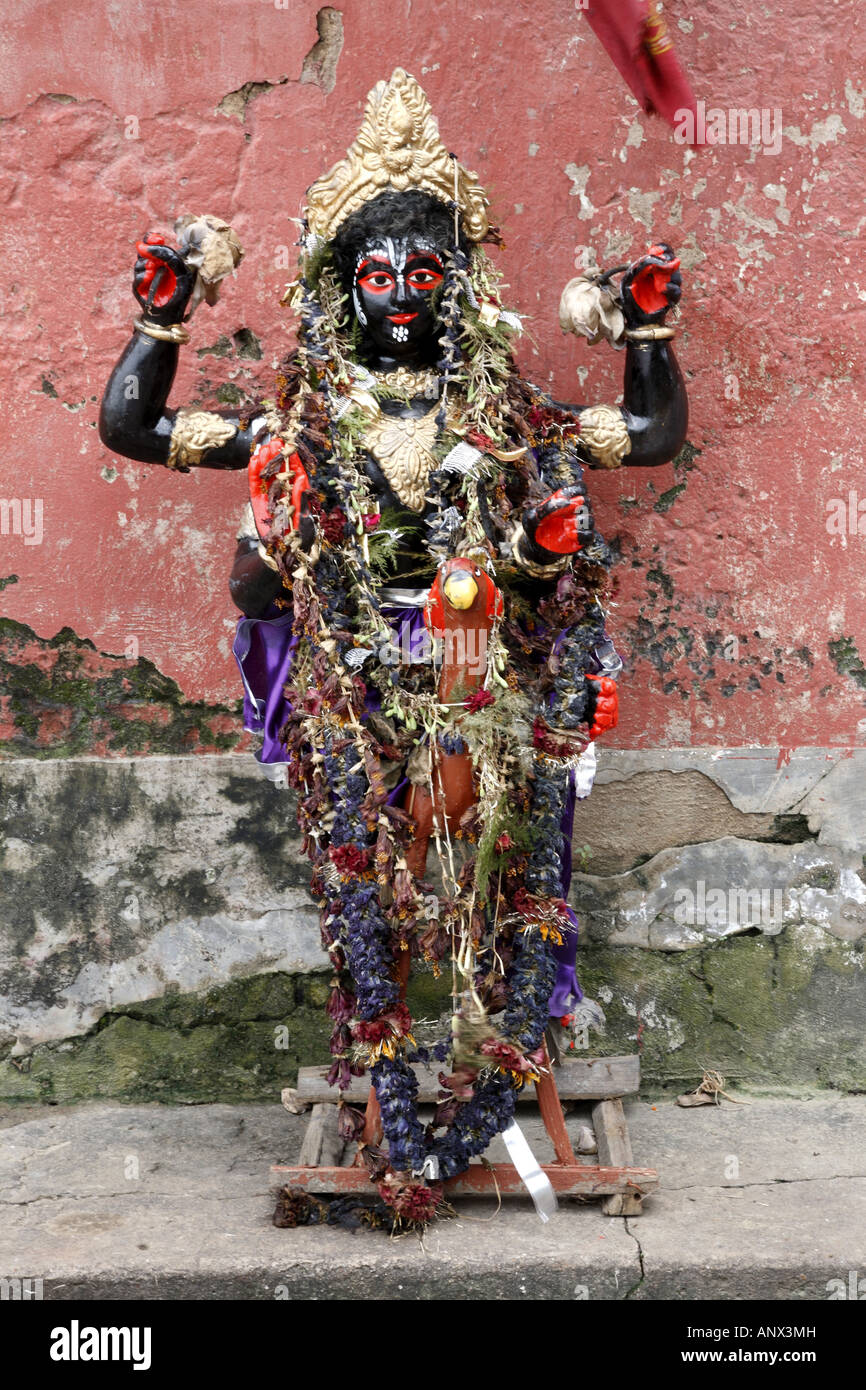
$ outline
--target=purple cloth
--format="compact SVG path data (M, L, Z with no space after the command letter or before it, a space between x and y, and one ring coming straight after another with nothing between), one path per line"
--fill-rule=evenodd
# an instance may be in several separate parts
M430 662L433 645L424 620L423 609L414 606L406 607L382 605L381 611L392 629L394 644L389 660L389 664L416 664Z
M279 732L292 709L284 693L290 674L298 639L292 633L292 613L271 605L262 618L243 617L238 620L233 650L241 675L244 691L244 728L263 735L262 749L255 756L264 765L284 764L286 760L284 747L279 740ZM430 641L421 610L415 607L383 606L381 611L392 630L394 641L391 657L393 664L412 664L429 660ZM380 702L379 692L372 689L368 692L367 709L378 709Z
M553 953L557 963L557 972L549 1003L549 1013L556 1018L568 1013L575 1003L579 1003L584 996L576 975L576 955L578 943L579 921L572 907L567 908L572 930L564 932L562 944L553 948ZM572 845L573 825L576 803L576 773L570 772L569 785L560 825L563 838L561 853L562 872L560 885L562 898L567 900L572 876Z
M256 755L258 762L265 764L286 763L285 751L279 740L279 732L291 711L283 690L288 681L298 639L292 633L292 613L274 610L276 616L257 618L242 617L238 622L233 650L240 671L244 689L244 727L251 732L261 732L263 736L262 748Z

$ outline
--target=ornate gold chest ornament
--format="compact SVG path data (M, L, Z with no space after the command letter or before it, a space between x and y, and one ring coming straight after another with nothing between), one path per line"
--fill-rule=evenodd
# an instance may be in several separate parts
M430 473L441 464L434 451L438 436L437 418L442 403L437 398L425 414L412 416L387 414L375 394L377 384L382 381L394 389L405 390L408 396L415 399L438 388L438 377L432 369L412 370L401 366L386 374L374 374L364 369L356 370L356 382L345 399L346 407L357 407L368 417L361 447L375 459L392 491L407 509L419 513L424 511ZM460 426L462 400L451 396L446 403L445 429L452 430Z
M437 401L426 414L417 417L389 415L379 409L378 413L370 422L364 438L364 446L379 465L392 491L409 510L421 513L424 508L430 472L435 468L437 460L433 451L438 434L436 418L440 409Z

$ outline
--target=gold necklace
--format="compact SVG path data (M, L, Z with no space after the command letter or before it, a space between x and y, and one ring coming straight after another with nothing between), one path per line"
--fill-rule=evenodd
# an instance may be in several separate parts
M403 365L397 367L387 372L376 373L376 383L390 390L407 394L410 398L425 397L429 399L437 399L439 391L439 380L437 372L432 368L424 368L417 370L410 369Z

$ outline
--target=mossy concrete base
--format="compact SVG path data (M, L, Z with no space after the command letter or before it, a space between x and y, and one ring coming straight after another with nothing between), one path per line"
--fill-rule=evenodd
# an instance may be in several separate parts
M630 948L591 947L579 955L578 966L585 991L602 1002L608 1019L604 1036L589 1035L590 1051L603 1055L639 1050L643 1082L648 1085L693 1085L706 1067L721 1071L727 1078L754 1086L819 1084L854 1091L866 1089L866 1032L863 1027L863 946L835 940L814 927L790 927L776 936L756 934L736 937L683 955Z
M0 1064L0 1101L65 1103L103 1097L135 1103L150 1101L189 1103L277 1100L281 1088L295 1084L299 1067L329 1061L328 1043L332 1025L326 1011L330 974L265 974L195 994L172 994L105 1016L86 1036L38 1046L25 1058L8 1058ZM449 982L422 973L411 981L408 1000L415 1018L439 1017L447 1007Z
M779 935L738 937L683 955L590 945L580 952L579 969L587 993L603 1002L609 1023L605 1035L589 1034L589 1049L595 1056L640 1051L644 1088L695 1085L706 1066L720 1070L730 1081L752 1085L821 1085L856 1091L866 1089L866 1039L862 1025L862 949L830 938L813 928L790 928ZM298 1067L327 1061L330 1021L325 1011L329 976L325 974L264 974L197 994L171 995L105 1016L85 1037L38 1046L27 1059L8 1059L0 1065L0 1100L63 1103L93 1098L191 1103L271 1100L296 1080ZM416 1019L442 1019L448 1012L450 980L419 973L410 982L409 1004Z
M261 778L248 757L16 759L0 765L0 879L0 1099L55 1102L94 1098L190 1102L274 1099L304 1065L328 1060L327 968L291 798ZM578 859L572 894L581 920L580 979L608 1011L608 1032L588 1040L593 1053L641 1052L646 1087L694 1085L708 1066L755 1086L818 1084L864 1090L866 1063L861 1001L866 924L865 810L866 754L810 749L783 760L765 750L619 752L605 757L577 840L589 850ZM449 1012L450 971L438 983L422 973L411 983L411 1004L421 1042L440 1032Z

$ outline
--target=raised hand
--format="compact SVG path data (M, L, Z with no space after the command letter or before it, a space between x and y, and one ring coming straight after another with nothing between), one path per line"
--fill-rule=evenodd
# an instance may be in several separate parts
M167 245L159 234L151 233L136 245L138 254L134 268L133 292L149 321L163 325L179 323L184 315L195 284L196 271L188 266L178 251Z
M680 261L667 243L657 243L649 248L647 254L632 264L623 276L620 287L624 317L629 327L662 322L666 313L679 301L682 292L681 277L679 271Z
M538 563L550 562L551 555L569 555L577 553L594 530L592 514L581 488L575 484L556 491L542 503L526 512L522 522L526 543L524 549L527 558Z

